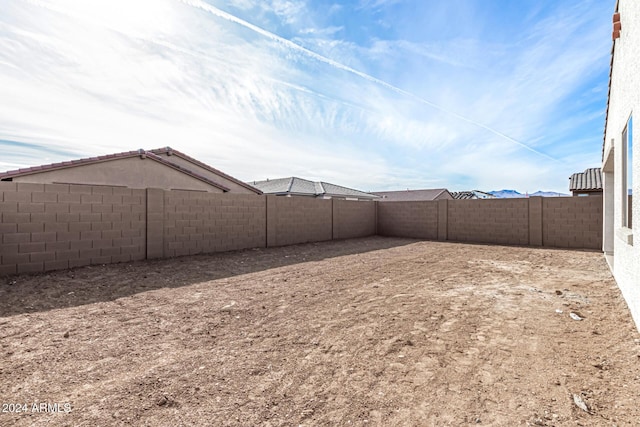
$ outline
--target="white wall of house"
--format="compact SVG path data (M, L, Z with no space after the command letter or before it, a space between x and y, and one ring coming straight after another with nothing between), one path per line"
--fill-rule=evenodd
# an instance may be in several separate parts
M620 14L622 30L619 37L615 42L607 123L605 131L604 157L603 162L605 197L604 240L604 250L612 264L613 273L631 311L637 326L640 330L640 197L633 197L633 215L636 224L634 228L623 227L623 197L627 197L621 185L624 181L623 170L623 132L631 116L634 123L632 135L635 154L631 167L633 174L633 194L640 194L640 95L640 0L620 0L618 7Z

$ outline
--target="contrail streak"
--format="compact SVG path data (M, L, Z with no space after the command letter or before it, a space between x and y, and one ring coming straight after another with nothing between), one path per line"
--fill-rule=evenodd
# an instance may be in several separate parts
M312 58L336 68L358 76L366 80L377 84L395 92L450 115L460 120L483 129L498 136L527 150L556 162L560 161L559 160L535 149L491 127L459 114L384 81L319 54L310 50L291 41L266 30L210 5L200 0L177 0L190 6L202 9L218 17L242 26L283 45L294 50L301 52Z

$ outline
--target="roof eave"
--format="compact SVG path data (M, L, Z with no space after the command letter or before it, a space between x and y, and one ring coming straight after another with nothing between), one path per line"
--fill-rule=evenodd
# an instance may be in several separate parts
M193 164L209 171L233 182L259 195L263 194L263 192L257 188L254 187L223 172L204 163L180 151L170 148L171 155L175 155ZM155 149L149 151L155 154L165 154L169 148L168 146L167 148Z
M13 178L60 170L87 165L123 159L140 156L140 151L131 151L129 152L125 152L91 158L86 158L36 166L28 168L23 168L4 172L0 172L0 180L4 180L8 178Z
M140 156L141 160L149 159L171 168L192 177L224 192L228 192L231 190L224 186L199 175L187 169L181 167L170 162L166 161L151 151L145 151L139 150L119 153L96 157L97 158L87 158L57 163L35 167L24 170L8 171L0 174L0 180L11 179L24 176L34 175L40 173L45 173L77 167L92 165L113 161L127 159Z
M602 158L602 162L604 163L605 156L606 136L607 127L608 123L610 102L611 92L612 79L613 75L613 69L615 53L616 40L613 40L612 42L610 64L610 68L608 90L607 103L605 117L605 123L603 135ZM614 13L619 13L619 0L616 0L616 4L615 6Z

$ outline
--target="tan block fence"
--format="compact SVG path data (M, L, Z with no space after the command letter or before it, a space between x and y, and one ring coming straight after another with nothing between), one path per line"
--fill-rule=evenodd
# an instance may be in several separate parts
M590 249L600 249L602 245L602 197L579 197L482 200L444 200L428 202L363 202L290 197L263 196L152 189L133 189L118 187L0 182L0 275L47 271L94 264L103 264L262 247L268 247L379 235L434 240Z
M475 200L444 200L421 202L386 202L378 203L378 234L383 236L420 238L432 240L529 246L538 246L581 249L602 249L602 219L603 200L602 196L585 197L531 198Z

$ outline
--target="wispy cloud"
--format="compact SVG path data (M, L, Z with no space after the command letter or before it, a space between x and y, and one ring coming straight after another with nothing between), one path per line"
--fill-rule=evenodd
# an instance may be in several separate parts
M243 26L262 35L280 43L293 50L304 54L315 60L325 63L339 70L348 72L368 81L379 85L394 92L412 99L417 102L429 106L463 121L476 126L492 133L527 150L552 160L556 159L519 141L488 125L465 116L391 84L380 79L328 58L294 43L275 34L267 31L250 23L197 0L181 0L186 3L203 9L217 16Z
M442 41L398 31L353 38L353 26L345 20L349 13L359 13L343 5L328 6L331 14L312 2L276 0L265 2L238 0L221 4L192 0L88 1L79 6L73 0L0 2L0 97L12 101L0 104L0 145L17 153L5 165L45 163L33 157L40 146L43 158L52 160L169 144L245 180L297 175L368 189L444 186L455 190L471 187L488 190L511 186L521 190L550 189L566 191L566 176L586 167L591 152L597 153L598 140L590 144L585 128L597 128L597 105L607 93L597 91L606 68L608 20L598 18L603 7L593 3L577 11L560 4L527 27L502 37L484 37L479 29ZM381 1L368 4L384 14ZM598 97L578 97L587 90ZM16 142L32 144L18 149Z
M366 8L370 9L377 10L399 3L400 3L400 0L360 0L358 8Z

